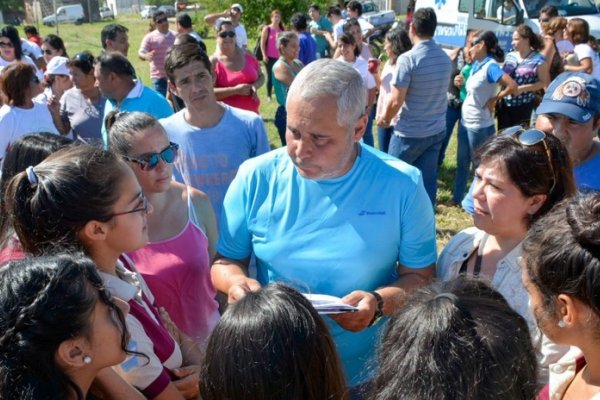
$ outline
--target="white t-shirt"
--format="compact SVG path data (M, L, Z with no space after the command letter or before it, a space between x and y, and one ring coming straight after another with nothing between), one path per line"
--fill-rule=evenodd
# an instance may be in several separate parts
M357 18L358 21L360 25L361 29L363 35L366 35L370 30L374 29L374 26L367 21L366 19L361 16L362 17Z
M343 27L346 21L342 19L341 19L334 25L333 26L333 38L335 43L337 43L339 36L341 36L343 33Z
M36 60L42 57L43 54L41 48L35 43L29 41L25 39L21 39L21 43L22 51L28 55L33 55L32 59Z
M580 62L586 58L590 58L592 61L593 72L591 73L595 78L600 80L600 58L598 54L587 44L583 43L584 44L577 44L574 48L574 52L577 56Z
M49 110L46 104L34 102L31 109L10 106L5 104L0 109L0 159L4 159L5 154L10 144L20 137L30 133L41 132L46 132L53 133L58 135L59 133L54 124Z
M33 60L29 57L25 55L22 55L21 60L19 60L29 64L33 67L36 75L41 82L43 78L43 72L37 68L37 67ZM16 61L7 61L0 57L0 72L7 66Z

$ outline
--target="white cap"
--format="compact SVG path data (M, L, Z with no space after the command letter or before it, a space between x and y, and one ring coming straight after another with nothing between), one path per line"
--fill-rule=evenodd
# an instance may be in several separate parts
M242 14L244 11L243 7L239 3L235 3L230 7L233 8L238 8Z
M65 57L56 56L49 61L45 72L46 75L69 75L70 73L67 65L69 61L69 59Z

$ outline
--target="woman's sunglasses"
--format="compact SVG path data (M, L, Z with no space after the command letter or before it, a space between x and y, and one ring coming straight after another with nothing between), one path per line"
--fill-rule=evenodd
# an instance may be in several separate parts
M231 38L235 37L236 35L234 31L222 31L218 33L219 37L222 38L230 37Z
M556 184L556 177L552 161L551 153L546 143L546 133L538 129L532 128L527 130L520 126L513 126L506 129L499 134L502 136L514 137L521 145L529 147L533 146L541 142L544 147L553 182L548 194L551 194Z
M147 155L143 159L139 159L126 156L121 156L127 161L136 163L140 165L141 170L145 171L149 171L154 169L159 163L161 159L166 163L171 164L175 161L179 147L177 143L170 142L169 146L163 150L159 153L155 153Z
M0 41L0 47L4 47L13 48L14 46L12 42L6 42Z

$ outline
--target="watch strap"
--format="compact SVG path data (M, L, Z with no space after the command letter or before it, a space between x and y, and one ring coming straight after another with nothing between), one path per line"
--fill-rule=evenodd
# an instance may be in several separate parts
M384 302L383 298L378 292L374 291L368 292L373 295L375 298L377 302L377 307L374 315L373 318L369 324L368 327L370 327L374 325L380 320L383 315L383 312Z

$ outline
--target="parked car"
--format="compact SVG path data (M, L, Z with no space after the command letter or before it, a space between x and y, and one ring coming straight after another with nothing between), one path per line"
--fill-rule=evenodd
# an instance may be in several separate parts
M150 5L146 5L142 10L140 14L141 14L141 17L147 19L152 18L154 14L157 10L158 9L157 6Z
M102 20L106 20L113 19L115 18L114 13L111 8L107 7L102 7L99 9L101 21Z
M396 15L393 10L388 10L380 11L377 5L372 1L362 1L362 11L363 9L362 17L368 21L376 29L381 29L387 31L395 21Z
M49 26L53 26L57 23L81 23L84 19L84 13L83 8L81 4L76 4L74 5L69 5L58 7L56 10L56 14L52 14L47 16L42 19L42 24Z
M175 16L177 11L176 10L174 6L167 5L163 5L159 7L158 8L157 12L164 12L167 17L173 17Z

